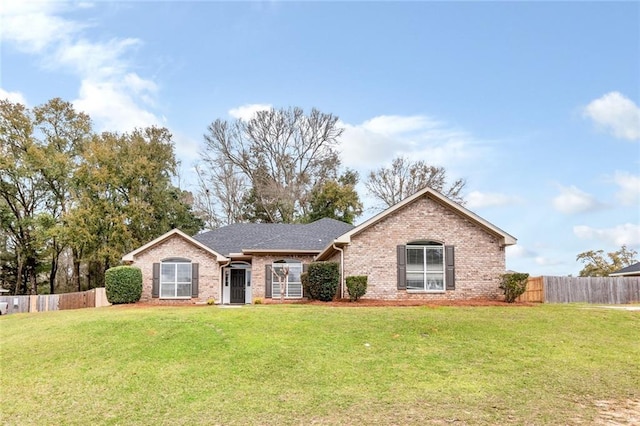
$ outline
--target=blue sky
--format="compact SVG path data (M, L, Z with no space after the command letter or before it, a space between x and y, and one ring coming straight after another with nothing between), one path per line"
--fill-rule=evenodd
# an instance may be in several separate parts
M640 251L640 3L636 2L251 2L29 2L0 2L1 32L0 95L33 107L59 96L92 116L97 130L124 130L155 124L172 130L181 167L181 186L192 189L194 164L207 126L217 118L246 117L259 108L299 106L337 114L345 130L340 147L344 165L358 170L362 178L400 154L446 168L451 179L466 178L467 207L519 239L507 252L507 268L538 275L575 275L581 268L575 255L590 249L617 250L623 244ZM369 210L361 220L373 214L373 203L363 187L359 188Z

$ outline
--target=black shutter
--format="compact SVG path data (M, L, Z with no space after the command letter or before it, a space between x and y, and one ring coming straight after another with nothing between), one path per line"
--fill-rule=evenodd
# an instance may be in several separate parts
M445 274L446 290L455 290L455 265L454 246L448 244L445 248L445 255L446 265Z
M159 292L160 270L160 263L153 263L152 270L152 297L154 298L158 298L159 296Z
M308 274L308 270L309 264L307 264L303 263L302 266L301 284L302 284L303 297L308 297L308 285L306 286L307 288L305 288L305 282L303 279L302 275Z
M397 248L397 290L406 290L406 245L398 245Z
M199 295L199 264L197 263L192 263L192 292L191 297L196 299Z
M271 265L265 265L265 298L272 298L272 276Z

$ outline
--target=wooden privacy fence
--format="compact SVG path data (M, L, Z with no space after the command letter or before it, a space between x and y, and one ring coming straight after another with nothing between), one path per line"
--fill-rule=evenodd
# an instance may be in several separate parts
M636 303L640 302L640 277L578 277L544 276L529 278L526 291L516 301L521 302L570 303L619 304Z
M44 295L0 296L0 302L7 302L8 306L7 313L38 312L96 307L109 306L106 296L105 288L97 288L88 291L71 293Z
M552 303L569 303L580 302L587 303L620 304L635 303L640 302L640 277L544 277L544 284L545 302Z
M530 277L527 282L527 286L525 292L520 296L516 300L516 302L537 302L541 303L544 302L544 282L543 277Z

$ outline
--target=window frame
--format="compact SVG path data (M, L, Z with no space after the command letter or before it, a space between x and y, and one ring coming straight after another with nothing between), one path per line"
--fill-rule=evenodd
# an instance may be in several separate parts
M168 259L160 262L159 284L158 295L160 299L192 299L193 281L193 263L187 259ZM179 265L186 265L188 268L189 281L179 281ZM173 266L173 281L165 281L165 275L164 270L165 266ZM187 296L178 296L178 286L181 285L186 286L188 283L188 289ZM163 294L163 285L173 284L173 295L167 295Z
M285 299L302 299L304 296L304 290L302 286L301 276L304 271L303 263L301 261L290 259L285 259L272 262L271 265L271 298L275 299L280 297L280 283L279 278L275 271L277 267L289 266L289 270L290 272L292 267L299 268L299 281L294 281L288 280L285 290L286 292L284 296ZM291 295L291 284L294 284L296 291L299 287L299 296L297 291L294 295Z
M406 291L409 293L445 293L447 288L446 277L446 254L445 245L436 241L421 241L409 243L405 246L405 254L406 258L405 265L405 273ZM420 270L411 270L410 262L410 250L417 250L421 249L422 264ZM438 269L434 269L434 264L428 262L427 249L438 249L441 254L441 261L439 265L435 265ZM438 276L439 288L429 288L429 277ZM412 284L416 282L415 277L419 274L421 274L422 287L418 287ZM414 279L409 279L411 275Z

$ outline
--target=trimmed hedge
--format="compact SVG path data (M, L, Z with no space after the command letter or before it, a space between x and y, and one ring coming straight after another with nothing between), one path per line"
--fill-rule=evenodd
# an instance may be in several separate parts
M350 276L346 277L346 285L349 295L351 301L357 301L358 299L366 294L368 277L365 275L361 275L359 276Z
M140 300L142 292L142 271L138 268L127 266L119 266L108 269L105 273L105 288L108 301L113 304L117 304L134 303Z
M502 275L502 281L499 287L502 289L505 295L505 301L509 303L513 303L517 298L525 292L529 275L528 273L510 273Z
M326 301L331 301L336 295L340 279L339 264L336 262L315 262L308 265L305 281L307 281L307 296L311 299Z

